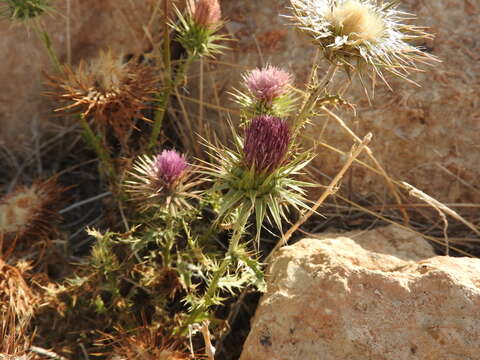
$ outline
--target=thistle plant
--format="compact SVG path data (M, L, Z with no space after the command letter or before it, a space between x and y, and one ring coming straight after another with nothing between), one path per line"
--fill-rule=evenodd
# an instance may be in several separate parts
M176 34L176 39L183 47L187 53L187 58L181 59L174 73L168 68L166 72L168 77L165 80L165 88L159 96L158 107L155 116L155 120L151 135L149 145L152 150L155 145L159 135L171 93L181 82L183 78L194 61L206 56L213 58L221 53L227 48L218 43L227 39L225 36L216 34L223 25L221 18L221 8L218 0L188 0L187 5L185 16L177 7L175 10L178 20L178 24L172 22L171 25ZM165 52L169 52L168 48Z
M258 68L250 71L243 75L243 83L245 91L236 90L233 94L235 100L241 107L243 120L247 120L259 115L272 115L280 117L284 117L289 115L294 110L295 100L292 90L292 81L293 77L289 72L274 66L268 65L260 69Z
M177 14L179 21L179 25L172 25L178 34L178 40L189 54L189 57L197 58L205 55L212 57L217 54L220 54L225 47L219 44L220 41L225 40L225 36L215 34L223 25L221 18L221 9L218 0L190 0L187 4L187 13L185 17L177 8Z
M343 66L348 73L358 70L359 74L365 73L371 76L378 75L383 79L382 69L405 79L410 69L415 69L417 62L429 63L435 58L411 44L412 41L431 37L424 29L407 23L413 16L397 9L399 1L381 2L374 0L290 0L293 15L288 16L299 30L307 34L315 45L319 47L326 59L335 65Z
M191 209L192 205L188 202L190 198L198 198L197 192L193 191L194 187L199 184L199 181L192 181L193 172L191 167L187 163L185 157L174 150L163 150L160 154L153 156L145 155L138 157L129 173L131 179L127 180L125 184L126 191L131 194L131 199L138 204L141 211L146 211L153 208L171 215L175 217L181 209Z
M290 127L285 120L269 115L263 115L253 118L246 128L243 138L234 133L236 150L209 146L213 157L216 162L207 173L215 180L214 191L226 192L218 216L222 217L238 207L239 215L234 240L238 240L251 213L255 211L257 228L256 240L259 239L261 227L266 216L270 214L269 219L281 230L282 218L286 218L286 210L289 205L298 208L306 208L303 197L304 193L303 187L311 184L293 179L307 165L311 158L309 153L297 153Z
M245 129L243 138L234 133L235 150L208 145L212 157L216 163L204 167L204 172L214 180L212 191L223 194L223 198L218 214L218 220L234 217L233 231L225 257L217 266L208 282L208 288L202 297L191 302L192 306L190 316L185 323L189 324L200 320L210 306L220 304L222 299L219 295L219 289L225 290L225 283L230 283L233 287L227 290L231 292L250 283L254 283L261 289L263 285L263 275L260 264L254 254L250 253L240 241L246 229L249 218L254 212L257 230L255 239L259 242L261 230L266 217L282 231L282 218L287 219L287 210L290 206L297 209L309 207L305 203L303 187L311 184L294 179L311 159L310 153L297 153L296 145L289 126L285 120L269 115L261 115L252 119ZM237 270L232 272L229 267L237 262Z

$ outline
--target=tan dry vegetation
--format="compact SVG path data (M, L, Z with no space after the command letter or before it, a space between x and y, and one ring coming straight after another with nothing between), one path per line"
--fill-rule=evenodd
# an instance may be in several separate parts
M112 49L127 54L138 54L144 51L147 44L142 27L151 14L151 6L154 0L143 1L91 0L71 0L67 1L54 1L56 11L44 18L47 29L52 36L52 42L61 62L77 64L80 59L87 60L97 56L100 49ZM31 140L32 123L35 119L42 125L52 117L52 108L48 105L44 95L44 78L42 71L52 71L49 59L40 41L32 30L28 31L22 25L12 25L9 21L2 18L0 22L0 35L1 39L0 52L4 54L0 68L0 82L2 86L0 97L0 144L3 142L12 148L20 148ZM71 8L69 19L66 15L68 2Z

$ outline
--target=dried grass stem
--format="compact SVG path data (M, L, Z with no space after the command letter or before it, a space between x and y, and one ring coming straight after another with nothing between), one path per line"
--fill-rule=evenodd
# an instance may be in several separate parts
M372 138L372 134L368 133L360 142L359 144L353 146L349 157L344 165L334 178L309 211L302 216L300 218L295 224L291 226L287 232L282 237L275 247L267 257L265 261L268 262L276 253L279 248L286 244L295 231L309 219L323 203L327 198L327 197L336 193L338 189L338 185L346 172L355 160L367 147Z

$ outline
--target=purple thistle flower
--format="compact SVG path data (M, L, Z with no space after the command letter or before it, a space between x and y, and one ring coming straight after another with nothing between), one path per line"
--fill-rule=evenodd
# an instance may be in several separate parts
M221 18L221 9L218 0L196 0L196 2L191 1L190 4L191 12L195 23L205 28L209 28L219 23Z
M161 154L157 155L154 161L153 165L153 169L157 177L161 180L169 187L176 183L182 176L186 170L188 165L183 155L182 156L174 150L163 150Z
M255 69L249 72L244 78L245 83L248 88L257 99L270 103L276 98L277 98L285 93L292 80L292 75L289 73L283 70L273 66L268 65L262 69Z
M266 171L271 172L278 168L284 160L291 140L291 133L288 124L283 120L273 116L263 115L254 118L246 129L245 133L244 150L243 148L245 165L249 168L254 168L257 173Z

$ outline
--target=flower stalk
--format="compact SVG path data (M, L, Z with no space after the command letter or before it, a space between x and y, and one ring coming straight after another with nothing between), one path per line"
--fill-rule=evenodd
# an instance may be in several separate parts
M169 105L171 96L173 91L177 88L184 78L188 70L195 59L194 55L190 54L185 60L184 59L175 73L173 81L169 75L164 82L166 82L165 89L159 94L157 98L158 104L155 113L153 126L148 147L150 151L154 150L158 140L161 130L167 109Z
M165 66L166 66L165 88L158 96L158 107L155 113L155 118L148 146L150 150L153 150L158 140L172 93L181 82L193 62L198 59L204 56L213 56L222 52L225 47L216 43L219 41L226 40L224 36L215 34L223 24L221 20L221 10L218 0L197 0L187 2L187 14L183 15L178 9L174 7L178 20L178 24L174 23L170 24L177 34L177 40L187 52L187 57L180 64L178 69L174 72L171 64L169 44L169 40L165 40L163 53ZM166 0L164 9L168 15L169 5ZM164 33L168 39L168 29L164 29Z
M294 134L296 135L298 132L308 119L309 116L320 98L322 93L325 92L328 86L333 79L338 68L338 64L331 63L325 75L319 83L314 86L307 99L300 110L295 120L294 125Z
M194 308L188 317L185 323L185 326L198 322L198 318L201 314L206 312L211 305L213 305L213 299L216 295L219 288L219 282L225 275L235 259L240 240L245 231L248 220L252 212L252 208L251 208L245 204L240 210L232 236L229 243L229 247L224 258L214 273L200 304Z
M116 174L111 157L107 149L103 145L100 137L95 134L82 113L79 117L80 117L80 123L83 129L83 132L86 142L97 155L100 161L103 172L105 173L110 180L116 179Z
M49 57L49 58L57 73L61 73L62 72L61 65L57 55L53 49L52 44L51 38L47 31L46 30L43 25L39 25L37 26L34 22L33 24L33 28L35 32L41 41L45 48Z

